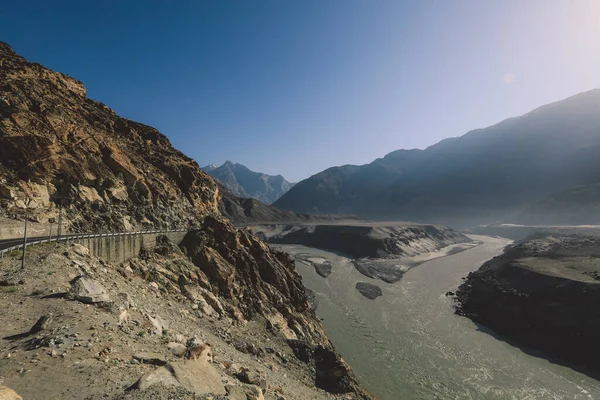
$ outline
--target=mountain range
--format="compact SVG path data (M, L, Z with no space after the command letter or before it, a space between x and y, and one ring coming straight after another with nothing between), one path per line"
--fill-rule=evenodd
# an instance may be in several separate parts
M236 196L243 198L251 198L259 200L264 203L269 204L273 203L295 185L287 181L283 176L279 175L274 176L252 171L243 165L228 161L219 167L211 165L201 168L207 173L230 190Z
M399 219L450 224L457 226L510 221L515 222L525 221L543 223L545 215L526 211L541 201L547 209L561 201L561 207L552 210L554 220L569 222L572 218L561 213L573 214L566 208L574 207L581 195L588 196L587 203L598 202L598 190L581 188L600 183L600 89L595 89L538 108L522 116L508 119L487 128L474 130L460 137L447 139L423 150L397 150L364 166L348 165L330 168L298 183L287 193L273 204L280 209L300 213L346 213L374 219ZM600 222L600 216L584 214L577 219Z

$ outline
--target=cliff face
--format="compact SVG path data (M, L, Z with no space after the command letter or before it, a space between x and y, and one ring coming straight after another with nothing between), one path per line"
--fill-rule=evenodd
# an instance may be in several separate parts
M74 230L127 230L136 227L187 227L190 219L199 214L217 213L218 188L212 179L202 172L197 163L172 147L168 139L154 128L119 117L107 106L86 97L86 89L80 81L19 57L8 44L0 43L0 213L15 214L27 207L34 218L42 222L57 215L57 206L61 200L66 207L69 222Z
M600 349L596 343L600 330L600 311L597 306L600 301L600 238L593 236L568 236L553 234L528 240L510 247L501 255L484 264L478 271L470 274L457 292L457 313L465 316L494 330L528 349L540 351L554 361L578 368L594 376L600 376Z

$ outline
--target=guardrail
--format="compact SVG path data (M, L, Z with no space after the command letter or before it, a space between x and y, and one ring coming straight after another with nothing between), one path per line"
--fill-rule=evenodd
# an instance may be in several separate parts
M66 243L88 239L104 237L132 236L136 235L159 234L179 232L185 232L190 231L187 229L182 229L178 230L154 230L146 231L124 232L115 233L93 234L77 234L51 238L29 241L24 246L28 247L39 244L55 242L66 242ZM21 244L0 250L0 258L3 258L6 253L22 249L24 245L21 243ZM18 238L14 239L18 241Z

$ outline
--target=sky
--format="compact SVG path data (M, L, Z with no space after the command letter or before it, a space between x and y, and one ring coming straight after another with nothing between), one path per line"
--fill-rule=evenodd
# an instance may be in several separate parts
M84 81L89 97L104 103L123 116L155 127L168 136L173 145L204 166L232 160L258 171L298 181L334 165L364 164L400 148L424 148L448 137L455 137L529 111L537 107L600 86L600 0L317 0L111 1L54 1L11 1L0 8L0 39L10 44L21 56Z

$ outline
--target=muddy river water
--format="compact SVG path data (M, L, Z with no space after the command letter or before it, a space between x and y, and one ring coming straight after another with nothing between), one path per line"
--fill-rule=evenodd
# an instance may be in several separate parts
M454 291L468 273L477 269L485 261L501 253L504 246L510 242L506 239L476 236L483 244L466 251L429 261L408 271L399 283L391 284L368 278L358 272L348 258L328 252L295 245L277 246L291 254L301 254L303 258L324 259L332 263L332 273L326 278L318 275L313 267L302 262L295 262L306 286L316 293L319 304L317 311L333 343L352 367L362 384L382 400L423 399L600 399L600 382L567 368L528 354L482 330L467 318L453 314L452 299L445 296L446 291ZM357 282L375 283L381 288L384 295L373 300L365 298L354 288Z

